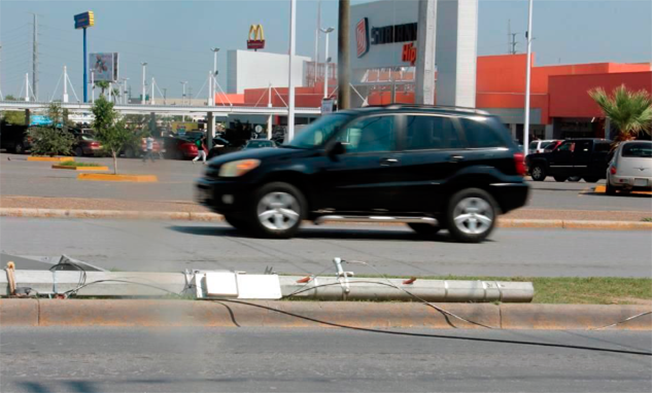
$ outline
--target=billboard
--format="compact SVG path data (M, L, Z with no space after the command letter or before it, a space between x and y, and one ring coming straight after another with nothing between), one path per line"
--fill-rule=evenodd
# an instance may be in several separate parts
M74 16L75 25L75 29L80 29L80 28L84 29L88 27L94 26L94 15L92 11L88 11L83 13L75 15Z
M118 53L94 53L89 55L89 71L93 72L93 81L106 81L113 82L117 81L119 76L118 71Z

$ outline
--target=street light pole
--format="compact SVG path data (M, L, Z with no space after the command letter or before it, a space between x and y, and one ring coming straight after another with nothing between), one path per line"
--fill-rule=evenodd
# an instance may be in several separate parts
M296 48L296 0L290 0L290 39L289 64L288 103L288 132L286 141L291 141L294 137L295 96L293 74L293 61L295 56Z
M334 31L334 27L329 27L321 30L325 35L325 61L324 84L324 99L328 99L329 72L329 58L328 54L329 50L329 37L330 33Z
M141 62L142 68L142 91L141 104L145 104L146 102L146 69L147 63L145 62Z
M315 43L314 66L314 78L313 83L316 84L317 80L317 69L319 62L319 33L324 30L321 27L321 0L319 0L317 5L318 9L317 10L317 24L315 34Z
M350 12L350 0L339 0L338 19L338 110L346 109L350 109L350 53L349 34Z
M528 154L529 140L530 106L531 61L532 28L533 0L529 0L528 15L528 26L526 34L527 45L526 74L525 106L524 123L523 151L526 157Z

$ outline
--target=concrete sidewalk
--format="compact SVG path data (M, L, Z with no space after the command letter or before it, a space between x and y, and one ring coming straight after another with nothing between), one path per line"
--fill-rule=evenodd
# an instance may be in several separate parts
M435 305L447 311L448 315L420 303L375 302L257 301L221 300L210 301L172 300L78 300L1 299L0 304L0 319L4 326L112 326L120 327L143 326L276 327L296 328L330 327L385 328L428 328L437 329L456 328L535 329L558 330L603 328L627 330L652 330L652 310L651 306L625 305L470 304L466 303L447 303Z

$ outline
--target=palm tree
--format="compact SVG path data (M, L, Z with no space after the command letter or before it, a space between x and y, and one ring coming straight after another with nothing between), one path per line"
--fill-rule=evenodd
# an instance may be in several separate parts
M646 90L633 91L627 90L624 84L613 90L612 98L607 94L603 88L592 89L588 93L601 109L607 119L608 118L612 126L619 132L615 140L616 142L636 139L642 132L650 134L652 127L652 99Z
M96 80L95 85L101 89L101 94L104 95L105 91L110 88L110 83L107 81L97 81Z

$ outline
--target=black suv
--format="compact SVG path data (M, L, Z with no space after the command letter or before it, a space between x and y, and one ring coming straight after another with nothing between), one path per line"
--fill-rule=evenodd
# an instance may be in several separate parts
M31 139L28 135L28 127L21 125L17 125L6 123L4 120L0 122L0 148L5 149L7 152L19 154L24 154L26 151L31 149Z
M525 173L524 158L499 119L484 112L469 109L404 105L394 105L343 111L322 117L302 130L291 142L276 149L256 149L227 154L211 160L205 176L197 182L198 201L223 216L234 227L265 237L288 238L296 233L302 220L308 219L317 222L340 221L405 222L419 234L433 234L442 228L447 229L456 240L467 242L480 242L492 232L498 215L523 206L526 202L529 188L523 179Z

